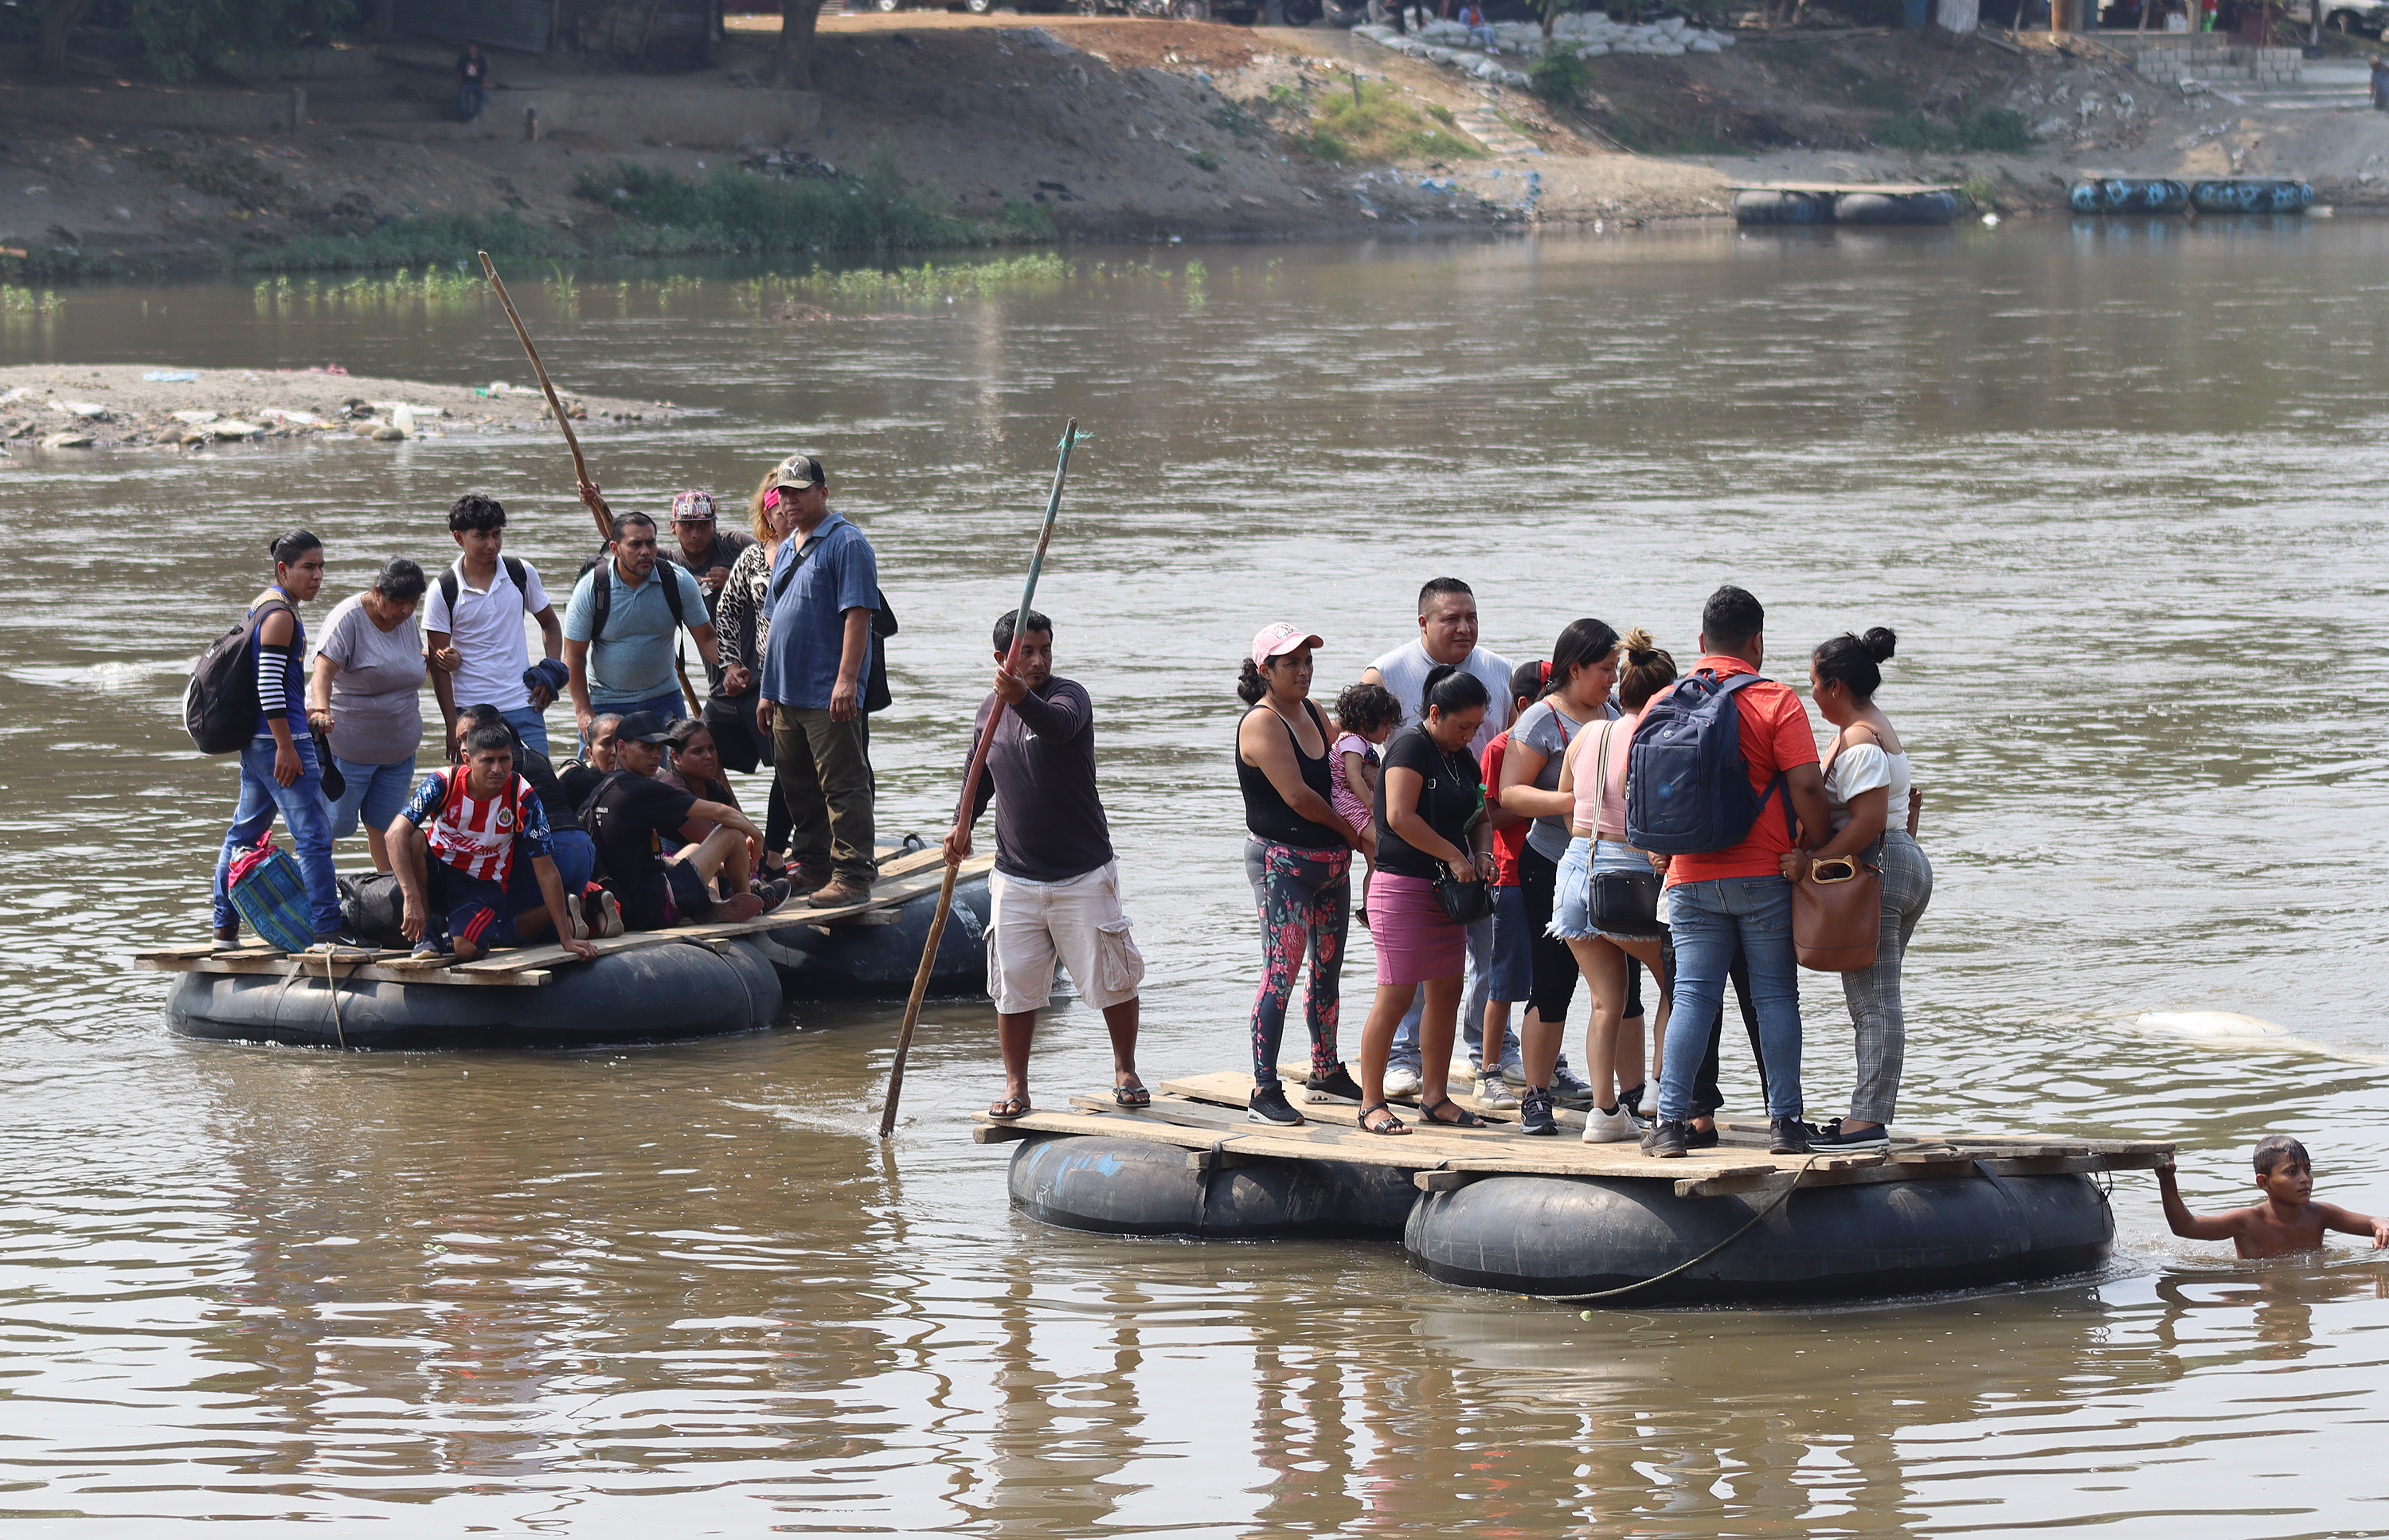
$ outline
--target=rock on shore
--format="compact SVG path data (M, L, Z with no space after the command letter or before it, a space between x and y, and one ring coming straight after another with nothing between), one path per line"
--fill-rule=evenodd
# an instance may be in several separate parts
M143 448L170 450L329 437L384 443L457 433L534 429L548 420L549 409L537 386L499 381L474 386L377 378L321 371L188 370L161 365L39 365L0 367L0 452ZM581 423L669 421L674 414L669 405L565 394L567 414Z

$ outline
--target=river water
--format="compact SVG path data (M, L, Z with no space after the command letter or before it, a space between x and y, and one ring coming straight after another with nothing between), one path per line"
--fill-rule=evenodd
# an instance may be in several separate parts
M2261 1266L2168 1235L2145 1176L2116 1180L2117 1258L2102 1274L2031 1289L1826 1309L1572 1311L1431 1283L1386 1245L1126 1243L1041 1229L1006 1211L1003 1151L970 1145L965 1117L1000 1088L984 1003L934 1005L915 1051L898 1139L868 1138L898 1010L798 1007L768 1036L593 1055L349 1055L191 1043L166 1035L139 949L195 938L233 778L178 732L179 670L261 582L267 534L303 522L331 549L323 610L392 551L438 557L445 504L469 488L506 502L511 550L567 574L589 541L554 441L532 435L5 463L0 486L25 543L0 573L6 955L0 957L0 1512L24 1529L157 1535L173 1520L385 1521L439 1532L1333 1533L1961 1534L2102 1522L2116 1534L2251 1537L2389 1532L2378 1467L2389 1289L2361 1244ZM1040 605L1056 617L1059 668L1091 688L1128 900L1152 968L1143 1063L1157 1076L1237 1065L1257 961L1229 759L1236 658L1259 624L1284 616L1322 632L1322 695L1408 635L1417 584L1449 571L1476 585L1490 647L1532 657L1575 616L1648 625L1683 655L1706 592L1732 579L1767 602L1771 661L1792 677L1825 634L1887 623L1902 640L1882 699L1914 750L1938 889L1911 956L1905 1123L2178 1139L2193 1205L2245 1201L2248 1146L2278 1128L2315 1147L2324 1198L2388 1208L2389 762L2376 744L2389 645L2387 226L2321 221L1744 236L1724 228L1482 245L1221 249L1078 253L1106 274L982 299L829 299L830 322L774 322L723 274L582 273L573 299L521 279L527 318L568 386L693 408L679 425L592 429L590 453L618 509L694 484L736 496L780 453L812 448L875 541L903 629L878 744L884 830L934 829L949 803L993 616L1011 604L1066 415L1088 427ZM522 381L515 342L488 304L256 303L246 286L79 291L55 317L6 319L6 357ZM1107 1084L1100 1023L1074 1004L1048 1021L1034 1072L1049 1103ZM2128 1031L2145 1010L2240 1010L2283 1025L2300 1043L2220 1048ZM1807 990L1811 1115L1847 1095L1848 1030L1837 989Z

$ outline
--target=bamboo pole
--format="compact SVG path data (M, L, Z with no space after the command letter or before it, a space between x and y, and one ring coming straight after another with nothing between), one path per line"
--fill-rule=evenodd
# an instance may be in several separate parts
M571 455L579 485L594 486L585 460L557 395L521 320L487 251L480 251L479 258L528 356L555 418L560 427ZM596 524L601 541L610 542L614 535L606 518L592 509L592 516Z
M881 1139L890 1138L898 1112L906 1061L950 911L958 872L958 863L950 855L945 865L939 901L909 998L896 1047L879 1128ZM1057 465L1043 522L1014 620L1014 636L1003 665L1008 672L1016 667L1042 565L1056 523L1071 451L1079 438L1076 417L1068 421L1059 444ZM954 822L957 827L968 826L978 786L1003 711L1000 699L978 734L962 786Z

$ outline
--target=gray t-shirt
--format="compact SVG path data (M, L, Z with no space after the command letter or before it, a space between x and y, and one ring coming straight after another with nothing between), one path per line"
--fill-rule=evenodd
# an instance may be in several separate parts
M1557 790L1566 747L1582 727L1562 713L1552 699L1539 701L1523 712L1509 732L1514 745L1523 744L1544 757L1544 764L1531 784L1541 790ZM1554 864L1565 856L1570 838L1570 818L1563 815L1535 818L1527 834L1527 845ZM1614 717L1617 714L1614 704L1604 707L1604 715Z
M331 659L338 667L332 680L331 705L334 725L329 740L334 756L354 763L381 765L403 761L415 756L424 734L418 697L426 672L420 627L415 615L385 632L364 607L361 595L352 595L334 607L321 630L316 655Z

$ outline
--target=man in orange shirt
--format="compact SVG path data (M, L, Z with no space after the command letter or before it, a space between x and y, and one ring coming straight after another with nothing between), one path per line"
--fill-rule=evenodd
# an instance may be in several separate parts
M1791 934L1792 885L1782 876L1780 858L1786 851L1820 843L1829 836L1828 809L1814 737L1804 705L1790 688L1763 679L1736 692L1740 746L1759 811L1743 840L1728 848L1674 856L1667 878L1668 923L1676 955L1672 1018L1688 1024L1715 1021L1737 943L1746 955L1764 1057L1771 1149L1778 1153L1807 1152L1800 1077L1801 1037L1795 959ZM1718 590L1704 605L1698 672L1722 679L1757 671L1763 660L1763 606L1746 591L1729 585ZM1687 1153L1693 1087L1708 1042L1704 1032L1667 1033L1654 1124L1642 1140L1646 1154L1674 1158Z

